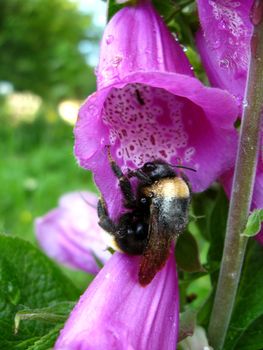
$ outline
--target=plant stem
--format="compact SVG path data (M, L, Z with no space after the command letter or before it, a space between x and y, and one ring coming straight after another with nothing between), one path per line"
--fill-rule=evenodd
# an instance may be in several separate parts
M235 169L232 190L223 255L217 288L208 331L210 342L215 350L222 350L230 321L234 304L247 242L247 238L240 235L244 230L249 213L253 191L256 168L259 150L261 118L263 103L263 26L262 15L263 1L261 0L256 2L252 11L252 21L254 25L254 30L251 42L251 54L245 98L243 112L240 136Z

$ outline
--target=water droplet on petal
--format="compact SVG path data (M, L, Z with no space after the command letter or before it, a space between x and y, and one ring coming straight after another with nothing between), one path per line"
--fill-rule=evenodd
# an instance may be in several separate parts
M123 58L120 56L115 56L112 61L112 66L116 68L118 67L121 62Z
M112 35L108 35L106 39L106 44L109 45L114 41L114 36Z
M176 41L179 41L177 34L173 33L172 34L173 36Z
M215 40L215 41L211 43L212 48L216 49L220 47L221 43L220 44L220 40Z
M245 109L248 105L248 101L247 100L243 100L242 104Z
M222 30L226 29L226 26L224 22L222 20L218 25L219 29L224 29Z
M219 66L222 68L228 68L229 67L229 63L228 59L221 59L219 62Z
M96 105L94 104L90 104L88 107L88 111L92 114L96 114L98 111L98 109Z

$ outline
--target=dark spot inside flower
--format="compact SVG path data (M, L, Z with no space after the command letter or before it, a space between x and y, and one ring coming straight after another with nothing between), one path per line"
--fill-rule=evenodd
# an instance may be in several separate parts
M160 150L159 154L160 153L164 158L167 158L167 154L165 150Z

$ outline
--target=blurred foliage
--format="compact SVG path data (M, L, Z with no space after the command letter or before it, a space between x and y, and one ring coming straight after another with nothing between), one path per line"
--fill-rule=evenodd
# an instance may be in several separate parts
M34 241L33 226L34 218L45 213L57 204L59 196L66 192L81 189L94 188L90 174L77 166L73 153L73 134L72 127L59 119L57 110L59 101L68 98L72 99L76 98L83 99L95 89L95 78L92 67L87 64L85 56L80 52L79 47L83 43L98 40L99 30L92 25L91 17L83 13L77 8L77 4L69 0L0 0L0 80L10 82L15 91L28 91L41 97L41 103L40 108L30 123L21 120L12 111L7 109L5 96L0 98L0 142L0 232L18 235L29 240ZM17 104L16 109L20 110Z
M91 69L87 64L84 57L79 50L79 44L84 41L91 40L97 40L96 31L89 30L91 23L91 18L78 10L76 3L68 0L0 0L0 80L10 81L17 91L29 90L54 104L59 100L71 97L83 98L93 90L95 79Z
M19 235L24 238L33 240L33 219L37 216L44 214L53 207L57 206L58 199L64 192L82 189L94 188L91 178L91 174L77 166L76 161L73 155L73 135L72 128L57 117L52 122L48 122L46 118L53 111L49 111L44 108L39 113L34 123L21 123L16 126L11 126L7 115L1 113L0 120L1 125L0 136L2 142L0 146L0 190L1 194L0 199L0 231L6 233Z

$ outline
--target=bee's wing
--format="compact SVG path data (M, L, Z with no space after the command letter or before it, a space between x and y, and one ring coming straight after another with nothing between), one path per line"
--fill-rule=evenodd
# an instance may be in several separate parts
M166 233L161 226L159 220L160 215L159 210L157 206L152 205L150 211L150 218L149 227L148 242L144 252L142 256L141 261L139 273L139 283L144 286L150 283L158 271L163 268L169 255L169 253L171 242L171 236Z

